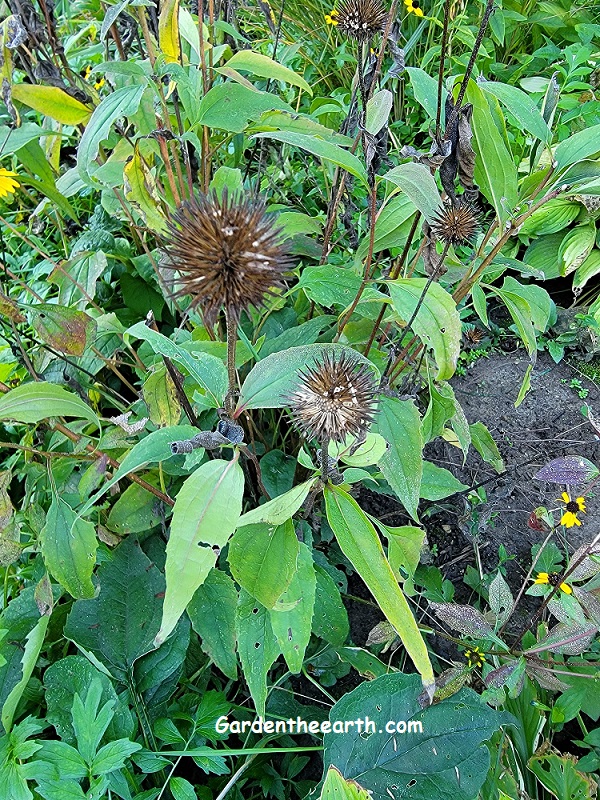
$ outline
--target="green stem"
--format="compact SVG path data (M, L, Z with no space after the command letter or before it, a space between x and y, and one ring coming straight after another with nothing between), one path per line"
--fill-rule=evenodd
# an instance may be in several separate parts
M235 408L235 399L237 388L237 379L235 363L237 338L237 322L229 309L226 312L227 359L228 383L228 389L225 402L226 411L231 416Z

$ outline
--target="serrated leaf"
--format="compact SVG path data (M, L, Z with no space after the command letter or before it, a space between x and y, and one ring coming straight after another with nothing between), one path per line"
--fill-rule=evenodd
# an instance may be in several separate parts
M203 584L199 586L187 608L193 629L201 638L201 648L225 675L233 680L237 679L237 661L235 653L236 642L235 631L235 616L238 599L238 594L233 581L227 574L217 569L212 569Z

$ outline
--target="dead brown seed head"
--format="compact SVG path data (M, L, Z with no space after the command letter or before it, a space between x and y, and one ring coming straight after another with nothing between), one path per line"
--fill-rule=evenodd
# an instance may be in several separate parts
M365 42L371 39L374 35L383 31L387 22L388 13L380 0L344 0L337 9L337 29L350 38L353 38L360 42Z
M307 439L316 439L321 442L329 440L339 443L344 442L347 436L358 436L364 432L373 420L375 408L376 386L372 370L355 356L345 352L339 353L327 353L312 366L299 373L300 381L294 392L287 400L295 423Z
M259 307L274 288L284 286L283 274L292 268L293 262L281 241L281 231L265 213L264 201L259 200L230 198L225 191L221 197L216 194L196 196L180 205L169 225L169 239L164 246L168 266L180 273L178 290L172 294L174 298L191 295L193 309L200 307L206 326L213 326L222 306L231 318L237 321L242 313L252 306Z
M465 204L461 206L445 205L439 209L430 224L430 228L435 238L445 244L454 245L471 243L475 238L480 226L479 217L476 210L471 205Z

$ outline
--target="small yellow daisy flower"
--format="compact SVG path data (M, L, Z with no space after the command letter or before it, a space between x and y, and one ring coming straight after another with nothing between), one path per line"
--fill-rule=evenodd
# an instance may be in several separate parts
M418 17L423 17L424 13L420 6L419 0L404 0L404 4L408 13L412 13Z
M21 184L16 179L18 174L0 167L0 198L6 197L10 194L14 194L16 190Z
M578 513L586 513L585 501L584 497L577 497L574 501L567 492L563 492L561 496L562 501L565 503L565 507L559 523L568 528L575 526L581 526L581 522L578 518Z
M103 87L105 83L105 78L101 78L94 84L94 88L97 92L98 91Z
M540 584L544 585L546 584L554 587L559 586L560 590L567 594L572 594L572 588L567 583L560 581L561 575L555 572L551 573L541 572L537 576L533 584Z
M475 667L482 668L486 661L486 656L482 653L478 647L474 647L464 651L464 655L468 665L471 668Z
M332 9L329 14L325 14L325 21L327 25L338 26L338 20L337 18L339 14L338 10Z

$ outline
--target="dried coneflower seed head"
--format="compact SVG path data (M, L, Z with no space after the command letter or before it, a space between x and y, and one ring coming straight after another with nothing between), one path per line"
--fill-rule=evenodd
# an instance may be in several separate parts
M380 0L344 0L337 9L337 29L347 36L362 42L368 41L376 34L384 30L388 14Z
M439 209L430 224L430 228L434 236L445 244L456 245L469 243L475 238L479 228L479 217L473 206L466 204L457 207L453 205L445 205Z
M225 191L221 197L216 194L198 196L184 202L178 209L169 225L169 240L164 247L169 266L180 273L180 288L173 294L173 298L191 295L193 308L200 307L207 327L214 324L220 309L224 307L230 318L237 321L244 310L262 305L266 294L284 285L283 274L294 265L282 244L280 230L265 213L264 202L257 200L230 198Z
M312 366L299 373L300 383L288 400L294 422L307 439L328 440L343 443L348 435L358 436L364 432L373 419L376 387L371 369L355 356L342 353L327 353Z

